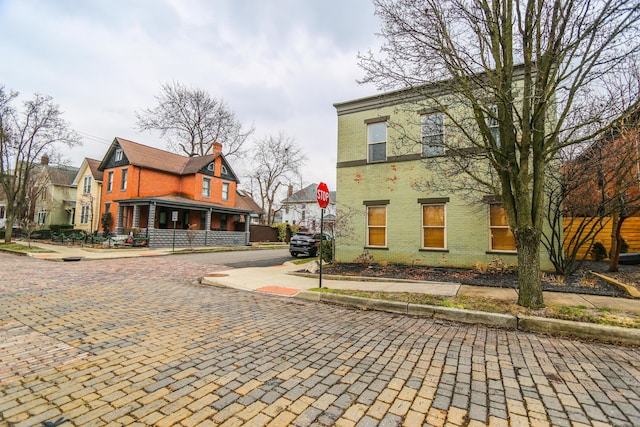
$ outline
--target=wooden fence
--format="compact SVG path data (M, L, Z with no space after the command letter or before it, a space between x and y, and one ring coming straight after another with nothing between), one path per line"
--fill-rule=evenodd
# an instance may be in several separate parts
M625 220L621 232L621 236L629 246L627 252L640 252L640 217L630 217ZM595 235L594 242L601 242L609 253L611 245L612 223L612 219L605 220L603 229ZM573 235L578 228L583 218L564 218L563 222L565 233L564 239L565 247L565 251L567 248L567 243L570 242ZM586 253L587 247L579 249L578 258L584 257L589 258L591 257Z
M267 225L263 225L251 224L250 229L250 242L278 242L278 230Z

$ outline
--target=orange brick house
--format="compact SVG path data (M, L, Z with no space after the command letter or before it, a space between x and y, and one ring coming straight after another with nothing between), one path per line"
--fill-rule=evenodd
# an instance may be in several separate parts
M150 247L222 246L249 245L250 216L253 212L247 209L237 192L238 179L221 152L222 145L215 142L213 153L205 156L186 157L116 137L98 167L103 174L100 214L110 213L112 218L111 232L118 234L128 234L131 230L138 236L145 237Z

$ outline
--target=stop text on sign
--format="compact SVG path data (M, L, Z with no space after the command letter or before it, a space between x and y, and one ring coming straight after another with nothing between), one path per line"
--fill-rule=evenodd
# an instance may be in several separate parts
M327 207L329 203L330 197L328 188L326 184L322 182L318 185L316 192L316 195L317 201L320 207L323 209Z

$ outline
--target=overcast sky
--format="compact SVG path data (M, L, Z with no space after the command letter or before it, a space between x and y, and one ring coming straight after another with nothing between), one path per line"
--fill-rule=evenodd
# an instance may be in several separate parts
M56 0L0 0L0 85L21 93L20 100L27 100L36 92L52 96L73 128L85 139L82 146L68 152L65 157L77 167L85 157L101 159L115 136L164 149L168 148L157 134L135 131L135 112L155 105L161 83L177 81L185 85L202 89L226 102L244 124L256 126L256 136L275 135L281 131L294 138L308 156L303 184L324 181L335 190L337 117L332 104L374 94L375 88L356 83L363 73L357 65L357 54L375 48L381 41L374 35L380 28L370 0ZM238 171L246 167L233 160L232 167ZM249 181L241 176L241 181L247 189Z

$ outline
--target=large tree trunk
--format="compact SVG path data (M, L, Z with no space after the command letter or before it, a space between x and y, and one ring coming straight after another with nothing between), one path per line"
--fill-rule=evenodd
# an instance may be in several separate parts
M7 211L7 213L5 225L5 243L9 245L12 241L12 237L13 225L15 221L15 217L12 213L12 212Z
M518 303L521 306L534 309L538 309L544 307L541 278L540 263L540 233L533 228L521 228L514 230L514 233L518 255L519 294Z

